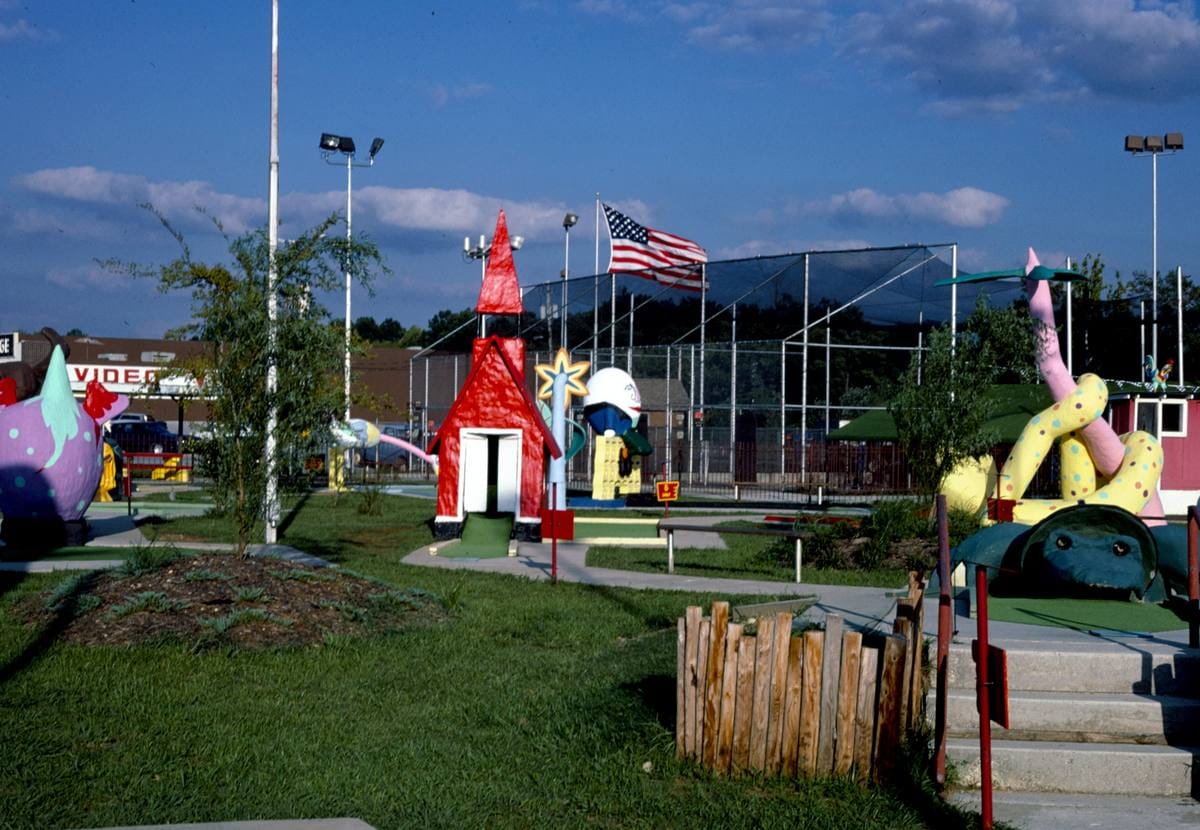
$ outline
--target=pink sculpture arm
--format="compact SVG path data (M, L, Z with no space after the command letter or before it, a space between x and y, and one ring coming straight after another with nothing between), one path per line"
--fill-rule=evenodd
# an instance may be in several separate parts
M381 434L378 440L397 446L418 458L433 466L436 470L438 466L438 458L428 454L416 446L402 439L386 434Z
M1063 362L1056 330L1049 282L1044 280L1025 280L1025 286L1029 299L1031 316L1040 323L1039 332L1040 345L1038 367L1054 400L1061 403L1077 386ZM1080 435L1097 469L1106 477L1114 475L1121 463L1126 448L1108 422L1102 418L1091 422L1082 430ZM1156 489L1140 514L1149 526L1165 524L1163 506ZM1040 262L1031 247L1025 273L1030 273Z

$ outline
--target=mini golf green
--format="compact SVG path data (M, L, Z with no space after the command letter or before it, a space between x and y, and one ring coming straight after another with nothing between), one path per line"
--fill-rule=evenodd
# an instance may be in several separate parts
M1139 633L1171 631L1185 628L1188 623L1169 608L1155 604L1130 601L1094 599L1001 597L991 596L988 600L988 616L992 620L1072 629L1082 631L1096 630Z
M439 554L448 558L496 558L506 556L514 522L512 514L487 515L483 514L469 514L465 520L461 541L456 545L451 545L439 550Z
M652 539L658 537L657 520L649 522L633 520L629 521L613 521L599 522L587 519L576 519L574 526L574 535L576 539L587 538L641 538Z

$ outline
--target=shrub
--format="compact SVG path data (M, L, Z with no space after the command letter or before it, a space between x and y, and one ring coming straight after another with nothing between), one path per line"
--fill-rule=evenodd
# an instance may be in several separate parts
M108 616L116 618L143 611L154 613L172 613L186 607L187 603L183 601L170 599L164 593L156 591L146 591L135 595L125 602L113 607Z
M255 602L265 599L265 589L261 587L240 587L235 593L235 601L240 602Z
M380 488L376 487L367 487L361 491L361 497L357 506L357 511L360 515L369 516L382 516L383 512L384 494Z
M179 551L172 546L160 547L152 545L146 545L133 548L123 564L116 569L116 573L121 576L130 577L139 576L165 566L179 557Z

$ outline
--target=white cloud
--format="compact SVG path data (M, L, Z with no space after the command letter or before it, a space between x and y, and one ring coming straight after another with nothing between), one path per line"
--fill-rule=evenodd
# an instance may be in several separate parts
M46 282L72 291L81 289L111 291L126 289L133 278L129 275L109 271L96 264L92 263L86 265L50 268L45 275Z
M369 187L354 190L355 226L360 215L366 214L377 230L381 225L383 230L440 232L471 235L483 232L490 236L500 209L504 209L510 233L521 235L531 240L555 239L561 235L562 217L568 209L562 202L518 201L483 195L460 189ZM298 215L306 223L316 222L334 212L345 212L345 192L332 191L315 194L290 194L282 201L292 220Z
M927 192L893 195L882 194L870 188L861 188L833 196L826 200L809 202L803 211L812 215L822 215L853 222L872 221L905 221L914 220L933 221L957 227L977 228L993 224L1000 220L1009 203L1005 197L974 187L963 187L940 194Z
M626 2L626 0L580 0L575 4L579 10L589 14L617 17L627 22L641 22L645 18L639 10L639 6L635 3Z
M745 241L737 245L721 247L709 253L712 260L742 259L781 253L789 250L784 244L771 240L754 239Z
M671 4L663 12L675 20L687 20L690 25L687 36L690 42L723 50L756 50L766 48L796 48L819 41L834 18L826 8L826 0L801 0L797 2L780 2L776 0L739 0L730 4Z
M13 42L20 40L35 41L42 41L55 40L58 36L55 31L42 29L22 18L10 23L0 22L0 43Z
M427 92L436 108L441 108L451 103L480 97L489 93L493 88L491 84L478 82L470 82L459 84L450 85L443 83L435 83L428 86Z
M1033 3L1010 0L892 0L851 16L839 29L842 51L869 62L879 61L934 100L933 109L946 114L1014 111L1032 103L1062 102L1091 96L1172 99L1200 94L1200 26L1193 3L1170 0L1043 0Z
M861 238L843 238L839 239L817 239L803 247L808 250L821 251L832 251L859 250L873 247L873 243Z
M195 208L201 207L211 216L220 220L228 231L237 234L261 224L266 216L266 200L216 192L208 183L199 181L152 181L143 176L103 171L91 166L45 169L16 178L16 183L29 192L61 200L92 205L134 206L147 202L173 221L185 220L195 215Z
M946 115L1009 113L1033 104L1055 104L1097 98L1170 101L1200 96L1200 24L1194 0L879 0L836 3L825 0L665 0L635 4L626 0L582 0L575 7L588 13L609 15L641 24L641 18L655 17L679 27L690 44L722 51L800 50L821 44L873 71L883 84L895 80L912 87L927 98L932 111Z
M133 219L122 221L115 208L135 209L140 203L149 203L170 220L184 228L211 228L210 219L195 213L198 205L233 236L263 225L267 213L264 199L220 192L204 181L154 181L145 177L83 166L39 170L14 179L19 188L43 198L42 203L18 208L0 205L4 230L34 233L62 232L78 238L96 238L115 234L135 223ZM510 232L532 241L560 241L562 234L562 218L569 209L584 217L576 233L583 237L592 238L591 205L571 206L560 201L512 199L457 189L370 186L354 189L355 228L366 227L376 236L398 233L456 235L492 234L500 209L505 211ZM345 214L345 191L334 190L313 193L295 192L281 197L281 214L288 234L313 225L335 213ZM653 211L643 200L627 199L607 202L642 223L653 223Z

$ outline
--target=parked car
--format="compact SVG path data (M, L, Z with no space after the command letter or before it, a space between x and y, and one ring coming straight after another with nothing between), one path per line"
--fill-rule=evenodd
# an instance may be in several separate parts
M109 435L110 440L125 452L144 453L179 453L179 437L168 429L165 423L160 421L129 421L123 422L113 421Z
M147 423L153 420L150 416L144 413L131 412L127 411L118 415L108 423L113 424L130 422L143 423Z

